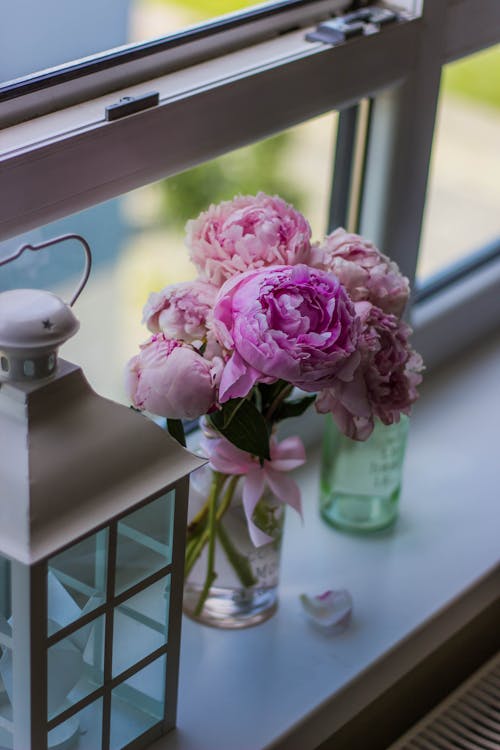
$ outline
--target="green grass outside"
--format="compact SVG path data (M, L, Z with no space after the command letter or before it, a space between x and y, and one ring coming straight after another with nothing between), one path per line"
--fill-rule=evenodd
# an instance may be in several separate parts
M177 7L185 9L189 14L191 22L196 22L233 12L252 5L257 4L258 0L161 0L146 0L149 2Z
M447 94L451 94L466 99L483 103L500 109L500 44L494 47L480 52L469 57L445 66L443 73L442 90Z

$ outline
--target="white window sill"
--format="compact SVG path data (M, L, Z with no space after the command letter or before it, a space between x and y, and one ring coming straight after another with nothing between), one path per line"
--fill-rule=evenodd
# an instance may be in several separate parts
M500 528L498 454L500 351L498 340L429 378L413 418L407 455L400 517L394 531L369 537L355 537L337 533L322 523L318 516L318 449L311 451L308 466L298 475L303 493L305 527L293 513L288 514L283 553L279 611L271 620L257 628L236 632L214 630L185 620L183 624L178 729L153 745L154 750L262 750L270 747L285 750L312 750L496 599L500 586L498 559ZM319 593L325 589L347 587L355 600L352 626L340 636L332 637L317 632L304 620L298 598L301 592Z

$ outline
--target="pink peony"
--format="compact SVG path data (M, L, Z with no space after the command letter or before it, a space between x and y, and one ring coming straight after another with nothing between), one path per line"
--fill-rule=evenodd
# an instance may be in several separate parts
M305 265L277 266L244 273L227 281L220 290L214 310L214 328L219 341L232 353L223 370L220 385L220 401L246 396L256 382L271 383L281 378L307 391L314 391L329 387L341 373L346 378L350 377L360 358L355 353L358 333L358 326L353 307L344 289L334 276Z
M236 274L273 265L309 263L311 229L303 215L277 196L271 197L261 192L257 196L238 196L232 200L213 205L196 219L188 221L186 243L190 250L191 258L204 279L217 286Z
M358 344L361 355L361 363L349 382L339 380L319 395L315 403L317 410L321 413L331 412L341 432L354 440L367 440L373 429L375 416L387 425L399 421L401 413L410 414L412 403L418 398L417 387L421 383L423 365L421 357L409 345L410 327L394 315L385 313L377 307L367 302L355 304L362 326Z
M325 238L323 245L313 249L318 262L318 266L334 273L345 287L354 302L368 301L379 307L385 312L401 317L409 296L409 280L401 274L397 265L378 250L375 246L358 235L347 233L343 228L339 228Z
M161 333L153 336L140 347L140 353L129 361L126 370L126 389L133 405L142 410L173 419L195 419L206 413L214 406L217 371L217 364L206 360L191 347L178 341L168 339Z
M161 292L150 294L143 311L143 321L152 333L163 332L168 338L181 339L189 343L206 338L207 332L207 322L210 318L217 290L213 285L200 281L194 281L177 284L165 287Z

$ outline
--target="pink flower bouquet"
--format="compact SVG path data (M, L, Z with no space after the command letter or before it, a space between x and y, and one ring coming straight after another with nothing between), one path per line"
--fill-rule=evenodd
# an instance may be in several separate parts
M304 216L281 199L260 193L256 196L240 196L212 207L187 224L187 246L200 277L194 282L169 287L151 295L144 309L144 320L153 335L127 365L127 388L134 406L171 419L203 417L211 438L203 443L215 476L212 495L188 532L186 565L188 574L206 545L213 545L221 506L218 497L233 477L244 477L242 499L251 539L257 547L269 542L269 535L256 524L255 509L266 486L278 499L300 511L300 494L286 472L306 460L299 438L278 443L274 429L281 420L301 415L313 403L319 413L331 413L341 432L356 440L365 440L372 433L375 418L389 425L410 412L421 379L422 361L409 344L410 327L400 319L409 295L409 283L393 262L362 237L337 229L320 244L311 245L311 230ZM198 605L199 615L216 573L210 568Z

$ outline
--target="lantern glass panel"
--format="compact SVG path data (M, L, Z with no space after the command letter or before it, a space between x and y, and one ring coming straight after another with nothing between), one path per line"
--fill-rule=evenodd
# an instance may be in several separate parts
M11 562L6 558L0 555L0 649L2 644L9 645L9 643L2 640L2 635L9 637L12 635L12 631L10 619L12 614L11 603Z
M91 704L70 718L58 725L48 733L48 748L67 748L73 750L101 750L102 746L102 717L103 713L102 698Z
M48 629L49 635L68 625L104 603L106 594L108 531L104 529L96 534L89 536L50 559L48 563L47 587L48 591Z
M113 657L113 678L124 671L166 644L167 640L170 590L170 574L125 601L115 609L114 618Z
M165 707L165 692L166 656L162 656L134 675L114 689L112 693L111 716L110 750L121 750L138 737L163 720Z
M9 744L10 733L8 729L8 723L12 718L12 709L10 697L12 690L12 659L11 640L12 634L11 619L12 615L11 602L11 565L9 560L0 555L0 747L12 747L12 739Z
M172 544L174 517L174 492L173 490L160 497L121 519L118 524L116 567L115 594L119 594L171 563L172 557Z
M0 748L13 748L13 734L8 730L0 725Z
M103 685L104 659L104 616L101 616L82 627L49 648L48 653L48 709L49 719L54 717L90 694Z
M12 720L12 705L11 701L13 685L12 684L13 680L12 669L13 664L12 659L12 649L2 646L2 653L0 659L0 748L9 746L6 742L6 737L10 734L7 730Z

